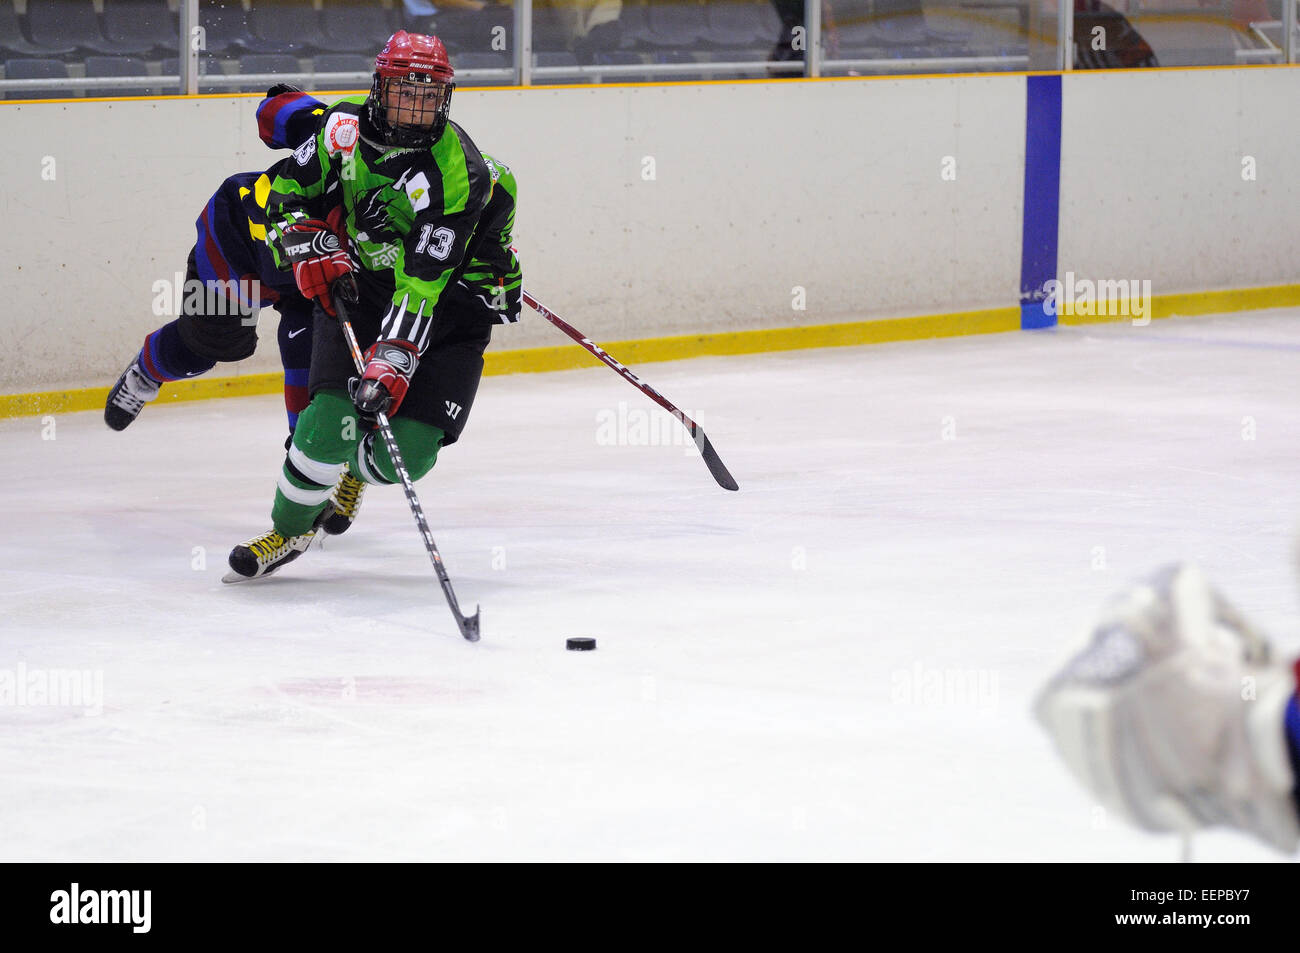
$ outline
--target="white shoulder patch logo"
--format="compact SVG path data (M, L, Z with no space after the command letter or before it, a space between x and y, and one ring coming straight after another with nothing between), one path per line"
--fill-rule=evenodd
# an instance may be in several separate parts
M420 172L403 184L411 202L413 211L417 213L429 207L430 203L429 192L430 184L424 172Z
M326 149L330 155L340 152L347 154L351 154L359 138L359 124L358 117L350 114L337 112L332 114L327 121L325 132Z

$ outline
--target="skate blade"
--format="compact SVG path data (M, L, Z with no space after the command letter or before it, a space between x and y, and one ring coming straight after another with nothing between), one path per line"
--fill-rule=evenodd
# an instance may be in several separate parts
M221 581L226 584L236 584L264 579L275 573L287 563L293 561L292 557L284 561L265 572L250 577L239 574L232 569L223 576ZM307 552L314 546L319 548L323 547L322 533L317 533L308 543L303 553Z

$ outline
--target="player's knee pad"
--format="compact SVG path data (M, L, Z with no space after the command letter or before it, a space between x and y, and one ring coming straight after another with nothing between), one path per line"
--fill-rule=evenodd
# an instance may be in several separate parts
M409 474L413 480L418 480L429 472L434 466L445 435L443 430L435 426L419 421L399 417L393 423L394 433Z
M256 319L247 315L233 314L222 316L183 314L178 321L178 330L185 345L196 354L216 362L233 362L246 359L254 353L257 344Z
M429 472L434 466L444 435L441 429L422 422L401 418L392 421L392 427L406 470L412 481L418 480ZM358 449L357 460L359 475L369 483L395 483L400 482L382 435L376 431L368 434Z
M337 464L349 462L355 454L355 449L364 433L351 401L343 391L323 390L317 392L298 418L292 442L310 458L324 463Z

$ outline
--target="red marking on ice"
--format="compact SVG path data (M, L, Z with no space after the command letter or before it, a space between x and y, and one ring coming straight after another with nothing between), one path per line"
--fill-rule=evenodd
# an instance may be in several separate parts
M402 702L444 699L481 694L476 690L467 690L459 686L446 684L433 679L393 676L334 676L330 677L288 679L275 684L276 691L291 696L353 703L358 702Z

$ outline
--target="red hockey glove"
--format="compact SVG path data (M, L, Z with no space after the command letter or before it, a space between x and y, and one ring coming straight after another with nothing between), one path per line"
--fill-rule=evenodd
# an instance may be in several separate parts
M401 340L383 340L372 345L364 354L366 362L363 373L353 395L353 402L364 421L373 422L380 411L390 416L396 413L406 393L419 362L418 351L414 344Z
M317 300L329 315L335 315L329 289L336 280L352 272L352 264L349 256L340 243L339 237L326 222L316 219L307 219L292 223L284 231L282 242L286 259L292 264L296 282L304 297Z

